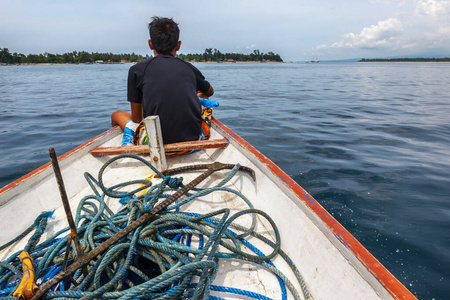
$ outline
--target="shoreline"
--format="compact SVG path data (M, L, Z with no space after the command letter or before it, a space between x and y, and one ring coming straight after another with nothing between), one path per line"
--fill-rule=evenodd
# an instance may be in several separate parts
M215 64L219 63L219 64L223 63L225 64L242 63L284 63L284 61L280 62L276 61L236 61L232 62L226 61L218 61L220 62L210 61L207 62L203 61L187 61L185 62L194 63L200 63Z
M126 62L124 63L103 63L105 64L97 63L33 63L15 64L11 64L1 63L0 66L26 66L41 65L39 66L46 65L109 65L128 64L134 64L137 62Z
M14 64L6 64L2 63L1 62L0 67L11 66L31 66L36 65L40 66L51 65L109 65L130 64L135 64L138 62L127 62L125 63L103 63L105 64L97 63L36 63ZM185 61L192 64L231 64L236 63L240 64L245 63L252 63L256 64L265 63L283 63L285 62L269 61L264 62L260 61L246 61L224 62L214 62L210 61L206 62L202 61Z
M357 63L450 63L450 61L357 61Z

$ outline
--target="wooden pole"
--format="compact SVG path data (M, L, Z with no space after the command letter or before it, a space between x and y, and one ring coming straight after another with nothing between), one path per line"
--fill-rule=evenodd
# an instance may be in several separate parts
M84 255L77 233L76 225L73 219L73 217L68 199L59 165L55 151L54 147L50 147L49 152L52 163L53 168L59 189L63 205L69 225L71 230L71 234L69 238L68 243L72 240L74 242L78 258ZM88 273L86 265L83 268L83 275L86 277ZM69 244L66 251L70 250Z

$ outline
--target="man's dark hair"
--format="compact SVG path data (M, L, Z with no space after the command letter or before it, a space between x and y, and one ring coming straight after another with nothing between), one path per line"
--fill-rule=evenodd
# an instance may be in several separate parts
M179 29L178 24L174 22L172 18L161 18L156 16L152 18L152 22L148 25L150 37L154 48L159 54L170 54L177 45L179 38Z

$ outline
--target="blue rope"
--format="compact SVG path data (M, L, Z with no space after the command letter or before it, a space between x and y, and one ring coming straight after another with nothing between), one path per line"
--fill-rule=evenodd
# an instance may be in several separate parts
M0 251L1 251L9 246L22 239L27 235L34 229L36 230L33 236L29 241L29 243L26 248L25 251L29 251L39 240L42 234L45 230L47 224L47 220L53 216L54 211L44 211L39 215L31 226L30 226L23 232L12 240L1 246L0 247Z
M309 299L309 292L303 288L304 282L295 266L280 248L280 237L275 223L265 212L255 209L250 201L238 191L224 186L238 171L239 165L236 165L216 187L203 189L195 188L181 201L175 203L111 247L88 264L89 272L85 278L80 269L72 276L80 284L76 286L66 279L45 295L46 299L80 298L87 299L103 298L108 299L175 299L179 298L200 299L223 299L215 295L210 295L211 291L227 294L234 294L257 299L268 300L267 296L231 287L220 287L212 284L217 273L220 259L239 259L258 264L274 273L279 282L283 299L287 299L286 285L295 299L300 299L298 292L284 275L279 272L270 260L280 253L291 266L302 288L305 298ZM98 174L98 179L85 172L85 177L94 194L80 200L75 216L75 221L82 246L87 253L145 213L151 211L156 203L182 187L182 178L173 178L162 174L142 158L135 155L122 155L111 159L103 165ZM36 268L36 277L41 284L52 278L61 270L67 242L70 232L69 227L59 231L46 240L40 241L41 236L45 229L47 218L41 217L34 223L39 225L26 247L32 254ZM103 180L103 175L107 167L116 161L124 158L139 160L162 178L161 183L153 185L149 180L131 180L107 187ZM185 213L179 211L180 207L198 198L217 191L232 193L238 196L248 205L248 209L232 214L228 208L205 214ZM0 263L0 297L10 298L22 275L19 257L19 251ZM266 219L273 228L275 243L254 232L257 216ZM274 250L266 256L244 238L250 236L258 238ZM105 197L116 198L123 206L121 210L114 214L105 203ZM250 215L253 221L248 229L236 224L235 220L245 215ZM72 248L69 257L69 265L76 257L76 252ZM122 191L136 184L143 185L130 191ZM249 249L253 254L244 251L243 246ZM6 286L13 278L17 279ZM147 188L145 194L140 193Z

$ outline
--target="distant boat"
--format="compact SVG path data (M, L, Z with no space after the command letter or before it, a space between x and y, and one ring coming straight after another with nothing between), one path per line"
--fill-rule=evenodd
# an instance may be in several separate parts
M313 60L312 58L311 63L319 63L318 57L316 56L317 57L313 57Z

